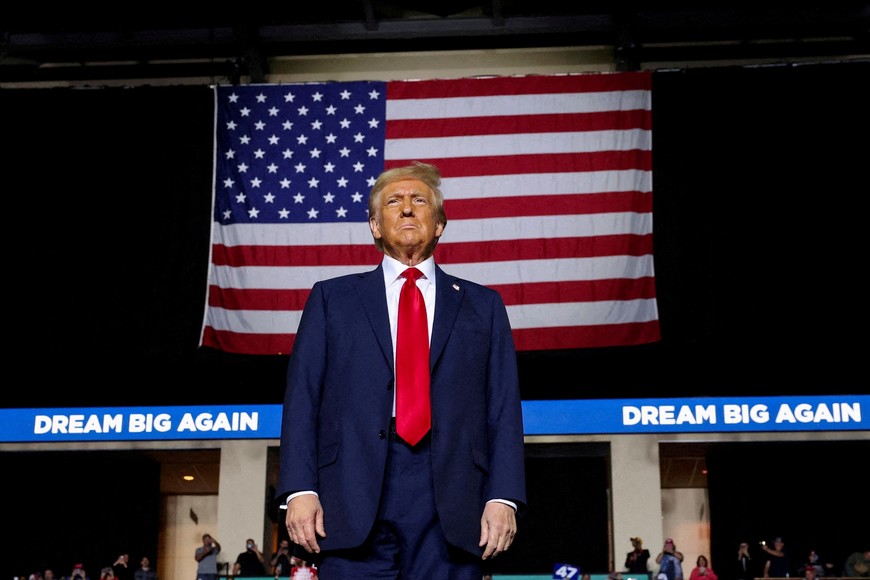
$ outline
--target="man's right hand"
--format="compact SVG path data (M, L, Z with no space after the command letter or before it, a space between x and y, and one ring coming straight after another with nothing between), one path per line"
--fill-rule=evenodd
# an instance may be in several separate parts
M317 539L327 537L324 527L323 510L318 496L313 494L303 494L292 499L287 505L286 524L290 540L310 553L319 553L320 549Z

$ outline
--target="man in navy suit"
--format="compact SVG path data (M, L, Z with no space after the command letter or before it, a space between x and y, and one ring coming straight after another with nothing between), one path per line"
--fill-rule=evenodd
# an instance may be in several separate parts
M315 283L304 309L289 364L282 423L279 493L286 498L286 524L291 541L318 558L321 579L480 580L482 563L509 549L517 531L517 512L526 506L522 416L515 351L506 309L500 295L492 289L449 275L434 263L433 251L446 226L439 170L433 165L417 163L383 172L374 185L369 198L370 228L376 245L385 255L377 269ZM399 295L405 269L415 267L423 273L417 281L428 314L431 421L427 434L413 446L395 434L395 343Z

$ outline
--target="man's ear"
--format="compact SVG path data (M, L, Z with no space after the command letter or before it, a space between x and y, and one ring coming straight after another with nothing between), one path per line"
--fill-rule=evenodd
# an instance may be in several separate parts
M442 223L437 223L436 226L435 233L435 237L436 239L440 238L443 234L444 229L446 224Z
M373 216L369 220L370 229L374 238L379 239L382 237L377 222L377 218Z

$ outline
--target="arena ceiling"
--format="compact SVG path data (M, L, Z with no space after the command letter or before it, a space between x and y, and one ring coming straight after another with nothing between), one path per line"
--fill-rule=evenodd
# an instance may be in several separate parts
M222 77L263 81L269 73L269 62L272 57L296 55L553 47L602 46L611 48L619 70L649 69L649 63L783 61L795 59L833 60L870 55L870 4L858 2L797 3L793 2L625 2L538 0L335 0L307 3L236 4L196 11L152 4L132 4L95 10L76 4L62 4L50 10L41 4L23 5L4 11L0 52L0 83L73 82L83 79Z

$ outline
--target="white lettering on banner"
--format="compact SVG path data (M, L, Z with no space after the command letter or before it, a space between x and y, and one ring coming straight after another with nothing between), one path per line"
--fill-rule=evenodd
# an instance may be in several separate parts
M258 430L258 413L242 413L236 412L229 414L221 412L216 415L209 413L200 413L194 417L191 413L185 413L177 429L178 432L189 431L237 431Z
M168 432L171 428L171 416L166 413L156 415L150 414L131 414L129 418L129 432L133 433L150 432L154 431L161 432Z
M34 423L34 434L73 434L106 433L112 432L121 433L123 429L123 417L120 413L115 415L105 414L101 416L92 414L87 416L78 414L72 415L36 415Z
M628 406L623 406L623 425L672 425L717 423L715 405L697 405L693 406L685 405L680 406L678 410L673 405L651 406L644 405L640 407Z
M856 403L851 405L846 403L833 404L829 408L827 404L822 403L815 406L808 404L799 404L792 407L786 404L781 405L775 420L776 423L831 423L848 422L852 420L861 422L861 413L860 404Z
M767 406L763 404L758 404L750 406L746 404L739 405L731 404L723 405L723 419L726 424L737 424L741 423L745 424L754 423L763 424L768 422L769 418L769 414Z
M87 434L124 433L124 414L72 414L68 415L35 415L33 433L37 435L54 434L67 434L72 435ZM187 412L180 421L177 431L231 432L236 431L257 431L259 427L259 412L207 413L203 412L196 415ZM133 413L127 417L127 433L170 432L173 427L172 415L168 413L151 414Z
M645 425L700 425L717 423L717 409L715 405L683 405L679 407L671 405L622 406L622 421L624 426ZM775 423L837 423L862 422L861 403L842 403L821 403L814 405L807 403L781 404L776 414ZM770 412L766 404L726 404L721 407L723 422L728 425L741 424L767 424L770 419Z

